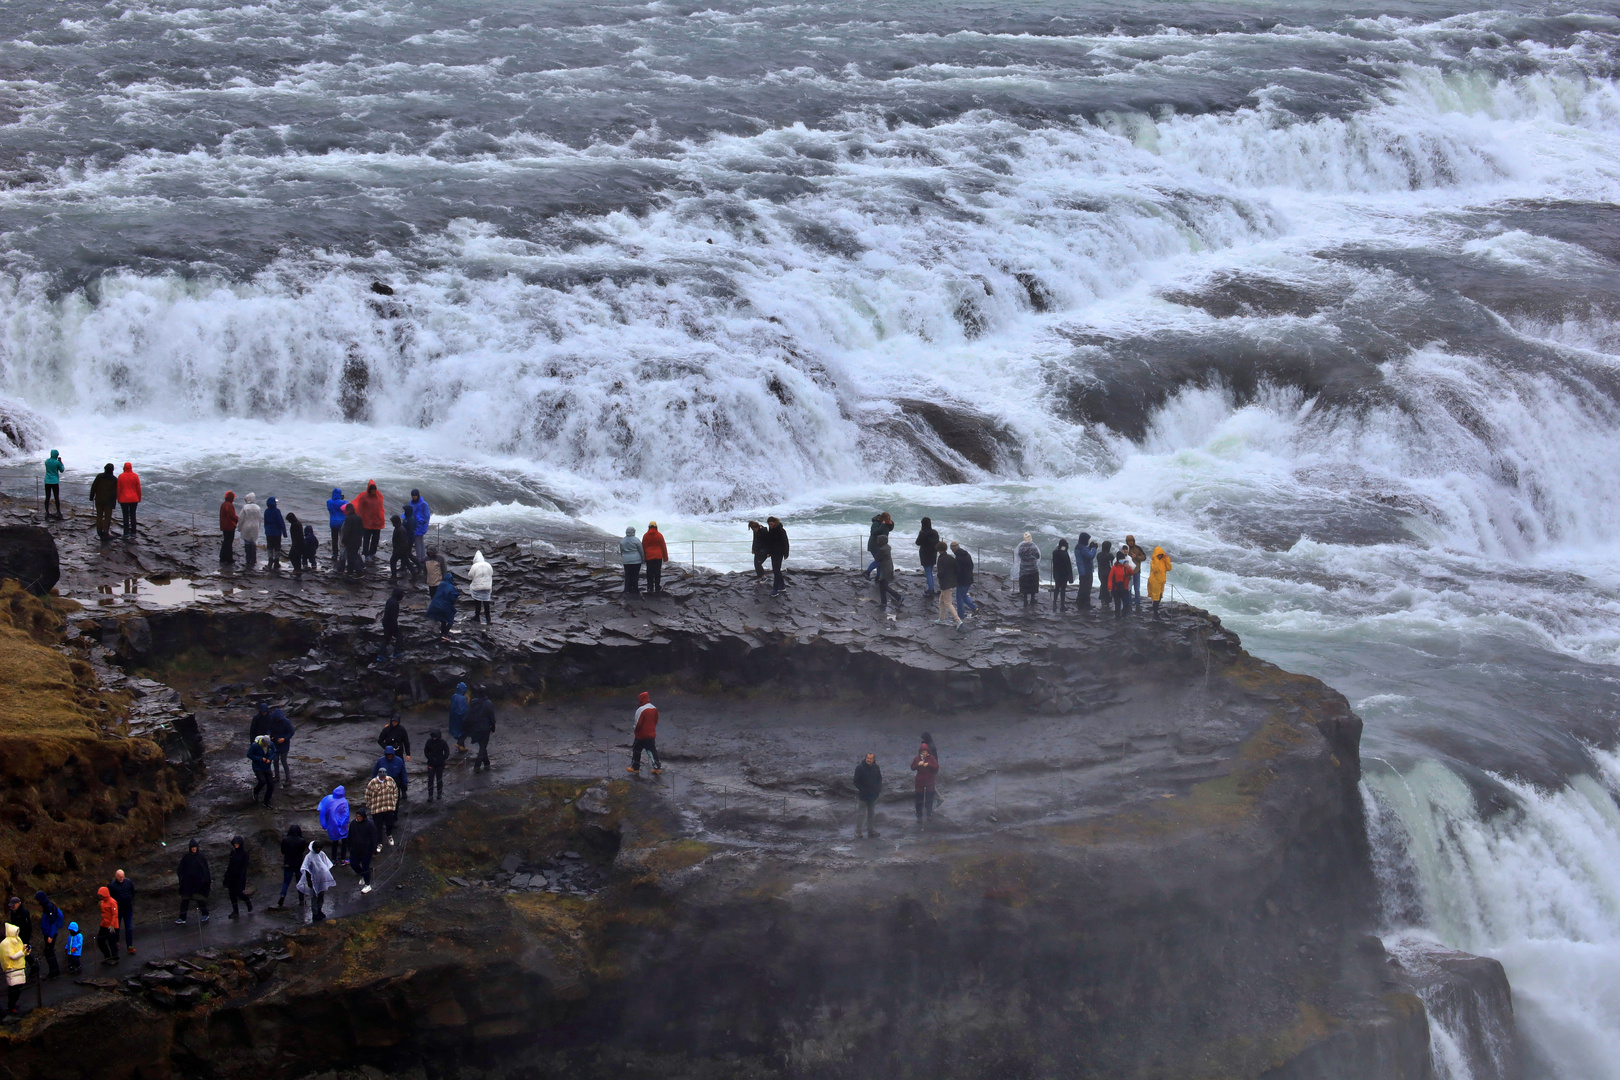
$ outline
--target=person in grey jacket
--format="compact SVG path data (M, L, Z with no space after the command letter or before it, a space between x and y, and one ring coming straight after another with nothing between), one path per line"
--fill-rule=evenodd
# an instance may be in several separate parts
M635 527L629 526L620 541L620 552L624 570L624 594L640 594L639 581L644 555L641 543L637 537Z

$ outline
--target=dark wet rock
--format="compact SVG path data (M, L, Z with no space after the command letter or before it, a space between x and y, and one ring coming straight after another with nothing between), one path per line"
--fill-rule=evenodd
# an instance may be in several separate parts
M46 528L27 525L0 526L0 578L16 579L23 587L36 595L46 595L57 586L60 576L59 556L55 540Z
M1502 964L1495 959L1458 952L1422 942L1402 941L1395 950L1401 968L1423 1001L1431 1018L1443 1027L1465 1059L1469 1075L1476 1080L1518 1080L1524 1074L1510 987Z

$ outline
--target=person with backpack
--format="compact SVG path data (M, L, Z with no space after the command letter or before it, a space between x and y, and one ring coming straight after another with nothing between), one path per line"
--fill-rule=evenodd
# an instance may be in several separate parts
M440 642L449 642L451 630L456 616L456 603L459 593L450 574L447 571L437 585L426 611L427 618L440 626Z
M864 576L870 580L879 565L877 553L879 535L885 536L892 531L895 526L891 515L887 512L880 512L872 517L866 549L871 556L871 560L864 571Z
M0 942L0 969L4 975L7 992L7 1016L21 1016L19 1004L28 976L28 946L21 940L19 926L9 922L4 925L4 938Z

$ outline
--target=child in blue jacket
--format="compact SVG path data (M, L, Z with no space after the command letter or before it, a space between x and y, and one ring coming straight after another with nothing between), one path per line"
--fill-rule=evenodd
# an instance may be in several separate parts
M67 971L71 974L78 974L82 971L81 962L83 943L83 937L76 922L69 922L65 948L67 960Z

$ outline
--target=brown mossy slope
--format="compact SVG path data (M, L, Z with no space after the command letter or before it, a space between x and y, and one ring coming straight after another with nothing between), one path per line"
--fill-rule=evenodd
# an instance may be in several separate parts
M155 742L119 735L128 702L101 690L90 666L57 650L70 600L34 597L9 580L0 583L0 865L16 894L27 895L39 888L50 890L69 883L94 864L159 836L165 818L183 806L183 798Z

